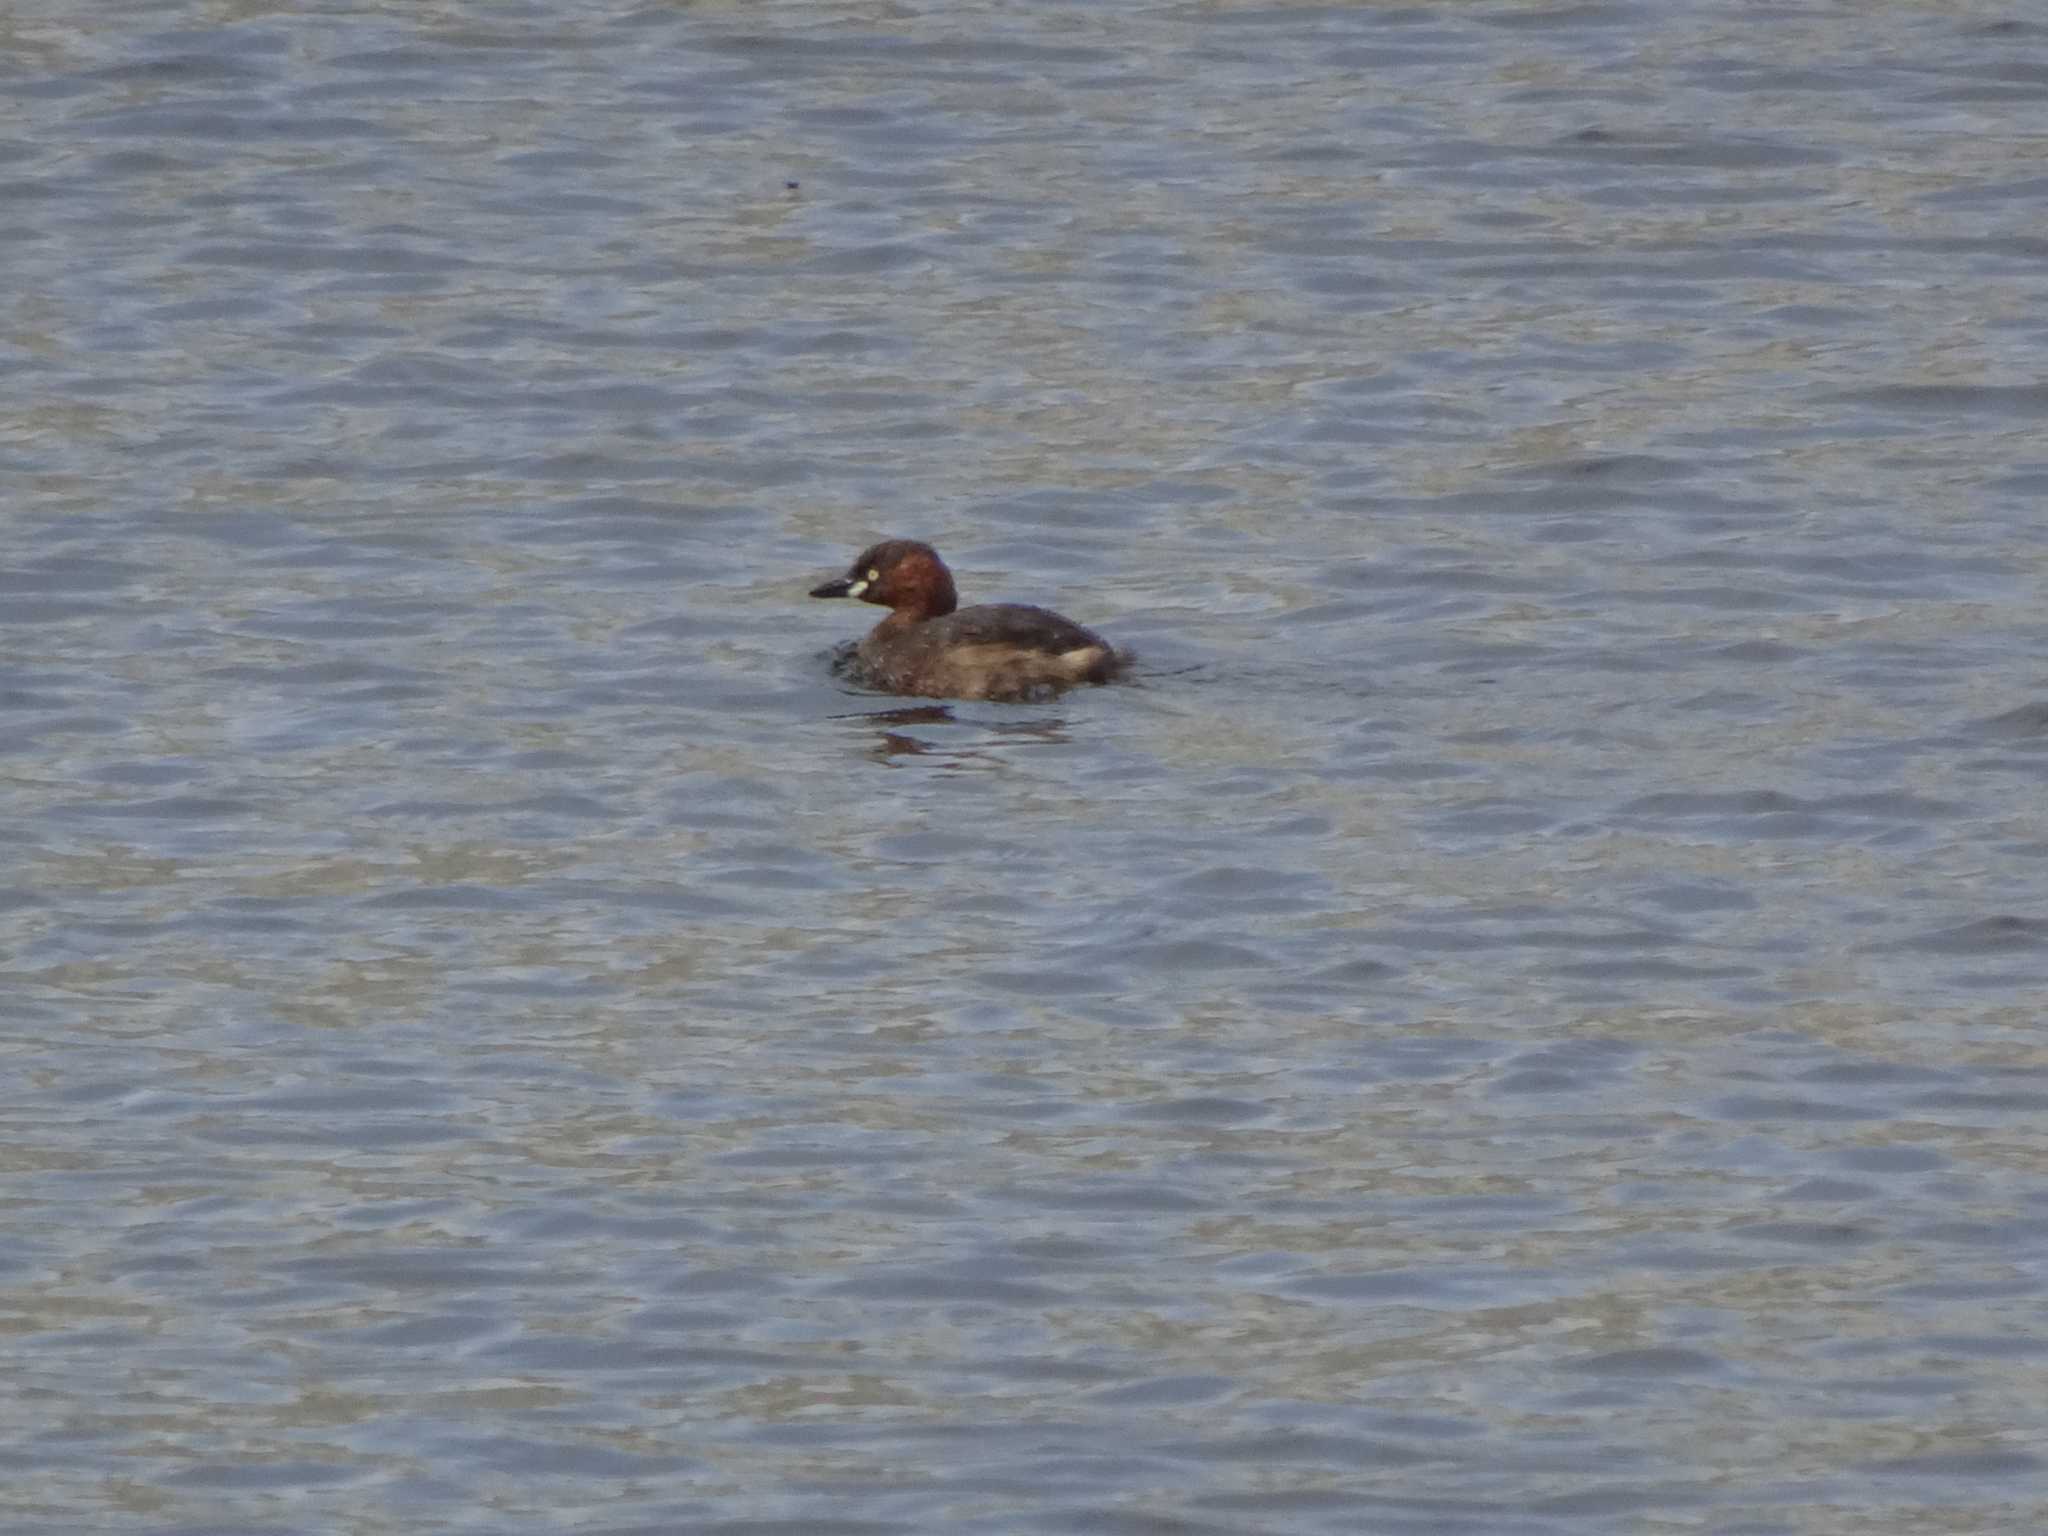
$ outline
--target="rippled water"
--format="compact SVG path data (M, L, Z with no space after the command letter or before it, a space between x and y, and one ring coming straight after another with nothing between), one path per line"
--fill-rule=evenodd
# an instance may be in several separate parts
M1438 1533L2021 1531L2048 1525L2042 1314L2048 1295L2048 603L2039 509L2048 481L2048 29L1998 5L953 3L66 7L39 0L0 18L7 501L0 520L0 992L5 1054L0 1525L29 1532ZM871 612L802 597L880 533L933 538L973 599L1044 600L1139 652L1137 681L1048 704L905 707L840 686L827 659Z

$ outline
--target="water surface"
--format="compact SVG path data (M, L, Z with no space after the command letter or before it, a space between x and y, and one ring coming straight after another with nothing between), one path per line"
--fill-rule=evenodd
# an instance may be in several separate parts
M229 6L194 1L94 14L34 3L4 21L6 504L0 515L0 1155L7 1163L3 1524L40 1532L1446 1533L2016 1531L2048 1525L2040 1320L2048 1289L2048 908L2048 569L2038 533L2048 395L2048 31L1999 6L995 4ZM935 540L975 598L1046 601L1139 652L1136 681L1042 705L918 705L848 691L827 662L867 613L801 595L882 533Z

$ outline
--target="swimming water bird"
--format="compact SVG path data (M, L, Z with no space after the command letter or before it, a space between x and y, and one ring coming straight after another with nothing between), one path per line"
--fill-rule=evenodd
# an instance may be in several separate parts
M1122 669L1125 660L1099 635L1043 607L1017 604L979 605L959 610L952 574L930 544L890 538L866 549L844 574L811 590L812 598L854 597L892 610L856 647L855 662L860 679L882 691L915 696L1013 701L1042 698L1076 683L1106 683Z

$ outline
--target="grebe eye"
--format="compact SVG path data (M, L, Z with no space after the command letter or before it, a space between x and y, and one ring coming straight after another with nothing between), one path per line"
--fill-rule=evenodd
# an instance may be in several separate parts
M870 568L866 574L866 580L872 582L879 579L879 571L875 568Z

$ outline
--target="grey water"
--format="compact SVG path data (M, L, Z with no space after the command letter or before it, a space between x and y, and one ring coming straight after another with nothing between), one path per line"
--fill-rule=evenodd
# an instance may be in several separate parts
M1360 1533L1795 1536L2048 1529L2048 553L2048 28L2010 4L825 0L23 3L0 37L0 1529L40 1533ZM932 539L972 600L1041 601L1136 651L1134 679L1032 706L892 701L846 686L829 660L876 610L803 597L878 535Z

